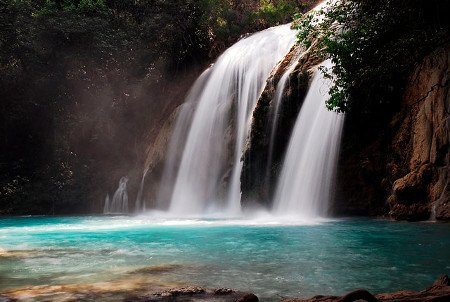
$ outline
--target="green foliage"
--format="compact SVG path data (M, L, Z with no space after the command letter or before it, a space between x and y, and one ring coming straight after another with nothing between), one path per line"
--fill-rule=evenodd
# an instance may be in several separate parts
M200 23L200 27L206 35L207 39L214 42L235 41L242 33L258 31L268 27L290 22L294 14L304 10L311 5L309 1L301 1L291 0L264 0L254 1L222 0L202 0L200 2L204 13Z
M271 25L291 21L295 0L264 1L262 6L259 0L0 0L0 133L0 214L86 213L94 202L102 202L105 192L116 190L118 178L129 173L137 175L148 139L149 123L163 118L175 103L171 103L172 87L176 87L177 95L187 83L179 83L178 79L186 79L195 73L192 65L204 66L245 33L259 30Z
M266 21L273 25L283 23L290 19L290 17L298 13L299 9L298 5L297 5L296 1L280 0L275 2L270 0L261 0L259 9L256 13L256 19L266 20Z
M382 111L392 105L394 99L397 98L406 76L417 61L430 51L434 50L438 46L449 42L449 21L445 1L433 0L429 1L413 0L342 0L332 3L328 3L326 7L314 13L302 16L297 14L296 28L299 30L298 39L305 47L313 46L319 55L325 58L330 58L334 64L333 70L334 84L329 92L331 96L327 103L328 108L338 111L346 111L355 110L359 112L365 112Z
M78 10L82 11L86 13L90 13L103 12L107 9L104 0L81 0L78 5ZM73 10L74 4L69 3L68 8ZM71 2L67 0L66 0L66 2Z
M104 0L58 0L46 0L37 10L33 12L33 16L44 16L53 15L61 12L80 14L103 14L108 12L108 10Z

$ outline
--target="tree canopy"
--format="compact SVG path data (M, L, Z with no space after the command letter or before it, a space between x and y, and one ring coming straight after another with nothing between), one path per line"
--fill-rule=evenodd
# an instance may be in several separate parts
M450 42L449 22L448 13L450 8L449 1L431 0L341 0L330 1L320 10L313 14L297 15L296 27L299 31L298 38L304 46L309 47L312 43L316 43L315 50L325 58L330 58L334 64L333 73L334 83L330 90L330 98L327 102L328 109L339 111L353 111L371 114L377 111L383 111L389 108L398 96L406 76L417 62L431 51Z

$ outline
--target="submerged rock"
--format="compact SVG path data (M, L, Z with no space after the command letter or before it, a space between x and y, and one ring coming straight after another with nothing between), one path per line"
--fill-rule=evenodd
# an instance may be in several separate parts
M257 296L253 294L246 294L237 300L235 301L238 302L258 302L259 300Z
M157 265L144 267L130 272L130 274L141 274L145 275L150 274L160 274L170 272L176 270L182 269L184 266L179 264L165 264L161 265Z

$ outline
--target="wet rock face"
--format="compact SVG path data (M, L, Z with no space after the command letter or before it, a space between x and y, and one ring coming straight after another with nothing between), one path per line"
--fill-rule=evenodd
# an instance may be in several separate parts
M425 220L433 215L440 220L449 220L450 196L447 191L449 162L448 154L449 148L449 117L448 110L450 103L449 85L450 81L450 47L438 49L419 64L411 76L405 91L401 111L394 119L401 122L392 142L392 149L399 159L403 154L402 163L392 159L387 164L407 173L403 175L396 174L388 175L394 180L389 198L390 214L394 219Z
M282 168L282 162L295 122L308 88L311 75L311 68L320 63L320 59L313 55L306 53L299 58L293 71L289 76L280 104L278 115L278 121L275 132L271 160L269 154L272 125L274 118L274 102L277 85L282 76L291 65L292 60L299 51L298 46L294 46L288 54L273 71L267 82L266 86L258 101L253 114L251 130L242 158L243 162L241 181L242 198L241 202L244 207L252 205L256 202L267 207L271 206L270 202L276 187L276 181Z
M448 182L449 157L449 116L450 96L449 92L450 80L450 45L436 50L418 64L407 81L399 108L390 117L386 114L387 120L377 125L372 134L365 137L363 132L374 126L348 123L344 129L343 147L339 169L338 184L339 197L334 209L336 215L385 215L400 220L427 220L434 217L438 220L450 220L450 198ZM361 127L365 129L359 132L359 136L352 135Z

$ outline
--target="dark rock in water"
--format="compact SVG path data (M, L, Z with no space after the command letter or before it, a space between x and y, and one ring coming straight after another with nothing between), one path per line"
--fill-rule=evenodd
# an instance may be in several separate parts
M2 295L0 295L0 302L15 302L18 300Z
M352 302L356 301L379 302L450 302L450 279L447 275L443 275L429 288L421 292L407 291L402 291L393 293L389 293L373 295L365 290L357 290L349 293L343 297L331 296L318 296L308 299L286 299L281 302Z
M220 289L215 289L214 292L215 295L224 295L229 294L235 292L231 289L227 288L218 288Z
M380 301L378 300L371 294L366 290L362 289L358 290L356 290L344 296L339 300L337 301L342 302L351 302L355 301L362 300L369 302L376 302Z
M430 288L426 289L429 290L438 289L448 287L450 287L450 278L447 276L449 275L441 275L433 284Z
M200 294L204 294L206 292L205 289L198 287L183 287L185 288L173 289L172 289L166 292L167 293L173 296L192 295Z
M226 288L214 289L206 289L198 287L183 287L168 290L161 292L143 296L130 296L123 300L126 302L196 302L247 302L259 302L258 298L253 294L238 292L234 290Z
M259 300L257 296L253 294L247 294L243 296L237 300L235 301L238 302L258 302Z

